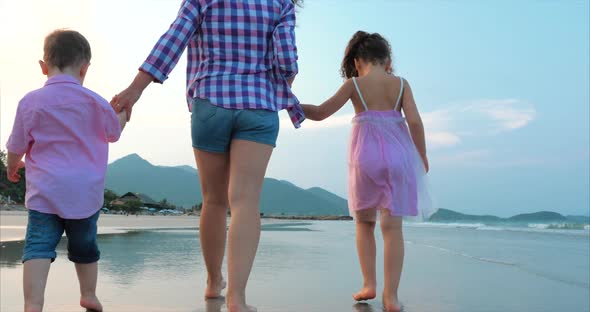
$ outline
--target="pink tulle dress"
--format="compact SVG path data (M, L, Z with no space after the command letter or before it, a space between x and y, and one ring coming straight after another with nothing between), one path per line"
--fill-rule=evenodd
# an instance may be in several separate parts
M410 219L417 221L425 221L436 211L429 193L426 173L424 165L414 144L405 121L401 113L401 102L404 86L404 79L400 77L401 83L400 94L393 110L383 111L369 110L357 84L356 79L352 78L357 91L365 110L356 114L352 121L353 124L349 152L349 205L350 215L355 217L357 211L368 209L387 210L391 216L415 217Z

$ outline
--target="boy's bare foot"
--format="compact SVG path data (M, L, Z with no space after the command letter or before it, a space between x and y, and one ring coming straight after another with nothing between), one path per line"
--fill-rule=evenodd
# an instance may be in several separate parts
M205 298L208 299L212 299L221 297L221 291L226 288L227 282L221 277L215 281L212 279L208 278L207 282L207 286L205 292Z
M98 312L102 312L103 308L100 302L96 296L82 296L80 300L80 306L87 309L87 311Z
M386 296L384 292L383 297L383 305L386 312L400 312L402 307L398 300L397 296Z
M374 287L363 287L360 291L354 294L353 295L354 300L359 301L370 300L375 298L376 296L376 288Z
M227 303L228 312L257 312L257 310L255 307L243 304L237 304Z

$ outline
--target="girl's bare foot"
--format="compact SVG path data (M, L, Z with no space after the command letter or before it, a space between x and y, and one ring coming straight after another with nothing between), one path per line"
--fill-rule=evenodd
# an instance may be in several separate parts
M80 306L87 309L88 311L97 312L102 312L103 308L100 302L96 296L82 296L80 300Z
M376 296L376 287L367 287L365 286L358 292L354 294L353 295L354 300L359 301L370 300L375 298Z
M257 312L257 310L255 307L244 304L235 304L227 303L228 312Z
M223 278L224 277L220 277L220 278L216 280L209 278L208 278L207 282L207 286L205 292L205 298L208 299L212 299L221 297L221 291L226 288L227 283L226 282Z
M385 309L386 312L400 312L402 307L398 300L397 296L386 296L384 292L383 297L383 305Z

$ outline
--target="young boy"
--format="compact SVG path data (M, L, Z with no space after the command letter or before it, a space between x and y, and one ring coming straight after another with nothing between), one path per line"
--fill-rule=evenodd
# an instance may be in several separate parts
M39 61L42 72L48 79L43 87L27 94L19 103L12 132L7 144L7 174L10 181L17 182L19 178L18 169L26 166L27 185L25 203L28 210L28 223L23 258L24 267L23 280L25 312L37 312L43 309L45 288L50 265L56 258L55 250L65 230L68 240L68 258L75 263L81 294L80 305L89 310L102 311L101 304L96 296L97 264L100 254L97 244L97 221L103 202L104 182L108 157L108 143L118 141L127 116L123 114L118 116L105 99L82 86L90 63L91 51L88 41L78 32L70 30L57 30L45 37L43 61ZM26 154L26 165L21 160Z

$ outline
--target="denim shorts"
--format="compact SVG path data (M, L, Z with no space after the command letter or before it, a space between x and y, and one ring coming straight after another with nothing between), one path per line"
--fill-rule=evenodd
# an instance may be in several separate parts
M68 239L67 246L69 260L75 263L87 264L97 262L100 257L100 253L97 243L97 221L99 217L100 211L88 218L84 219L64 219L56 215L43 213L32 210L28 210L28 222L24 249L22 263L32 259L49 259L53 262L57 256L56 251L56 247L60 241L64 231Z
M268 145L275 147L279 131L279 121L278 112L261 109L228 109L216 106L206 99L195 98L192 106L191 127L192 144L194 148L201 150L212 152L224 153L228 152L232 140L236 139L245 140Z

